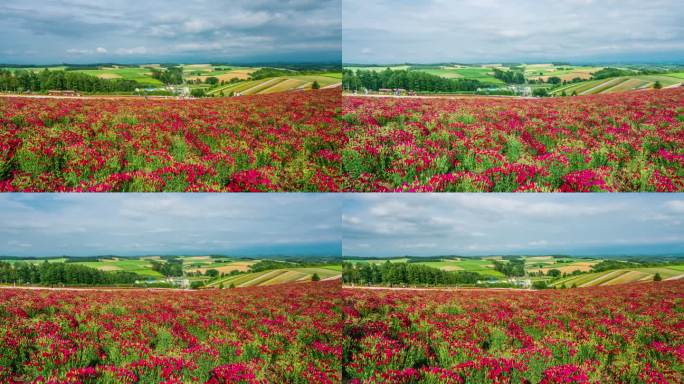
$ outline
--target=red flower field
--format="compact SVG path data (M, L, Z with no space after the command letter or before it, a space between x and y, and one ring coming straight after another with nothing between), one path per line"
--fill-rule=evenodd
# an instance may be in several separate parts
M343 188L353 191L678 191L684 190L684 86L674 89L546 99L520 99L468 97L453 99L415 99L344 97L343 126L347 141L341 153L346 180Z
M209 383L213 384L262 383L339 383L341 379L341 298L339 280L263 287L190 292L130 290L96 291L61 291L0 289L0 383L64 384L69 383Z
M56 99L0 98L0 191L327 191L339 189L341 161L338 150L343 144L339 118L341 97L339 88L318 91L200 100L90 99Z
M345 322L343 349L344 375L352 383L674 383L681 383L684 375L684 280L600 287L537 291L487 290L427 291L408 291L343 289Z

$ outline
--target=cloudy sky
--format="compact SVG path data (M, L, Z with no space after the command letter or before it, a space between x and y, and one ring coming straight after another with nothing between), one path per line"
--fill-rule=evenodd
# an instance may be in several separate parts
M67 255L78 256L98 255L213 254L226 254L252 256L265 255L340 255L340 215L341 201L332 194L0 194L0 255L35 256Z
M0 4L0 63L35 64L60 63L94 63L111 62L124 63L181 62L187 63L217 61L240 62L285 61L304 62L341 60L341 0L75 0L3 0Z
M510 61L523 62L560 60L578 62L627 62L684 61L684 5L681 0L463 0L343 0L343 59L345 63L376 63L493 62Z
M348 256L396 256L538 254L564 254L587 255L630 254L638 255L684 253L684 194L429 194L407 195L399 194L357 194L344 196L342 225L343 231L343 255Z

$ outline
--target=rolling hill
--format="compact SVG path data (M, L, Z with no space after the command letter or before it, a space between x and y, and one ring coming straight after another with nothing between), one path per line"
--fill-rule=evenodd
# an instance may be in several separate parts
M644 75L616 77L597 80L589 80L560 87L551 91L552 95L559 95L564 92L567 96L575 93L579 95L610 93L653 88L654 84L659 81L663 88L675 86L684 82L684 72L678 72L676 73L670 73L654 75Z
M642 268L635 268L611 270L601 272L589 273L563 278L550 284L553 287L559 287L563 286L568 287L574 286L583 287L613 285L644 281L652 281L656 273L659 273L663 280L672 280L684 278L684 266L680 265L675 266Z
M302 90L311 89L314 81L318 82L321 88L330 87L341 83L341 77L337 74L323 74L321 75L306 75L284 76L268 78L256 80L251 80L230 84L213 89L207 92L208 95L215 96L228 96L232 94L248 95L265 94L295 90Z
M262 286L294 282L301 282L310 281L314 273L318 274L321 280L335 278L341 276L341 268L331 267L311 267L309 268L290 268L269 270L251 273L228 276L208 283L206 286L216 288L222 286L226 288L232 284L236 287Z

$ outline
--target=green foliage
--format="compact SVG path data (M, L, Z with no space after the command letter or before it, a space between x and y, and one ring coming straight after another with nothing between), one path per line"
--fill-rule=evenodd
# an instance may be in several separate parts
M656 273L654 276L653 281L662 281L662 277L661 277L660 273Z
M507 261L492 260L495 270L500 272L507 276L512 277L517 277L525 275L525 263L523 259L511 259Z
M318 81L314 81L312 84L312 89L317 90L315 89L320 89L320 83L319 85Z
M660 81L656 81L653 86L654 89L662 89L662 83Z
M144 87L139 83L132 80L118 79L103 79L86 74L77 72L60 70L50 70L46 69L39 72L22 70L12 71L0 69L0 91L22 92L23 91L38 92L52 90L69 90L92 93L125 92L132 92L137 88Z
M204 89L200 88L195 88L191 90L191 96L194 97L199 97L197 98L205 97L206 95L206 93Z
M484 84L477 80L467 79L450 79L427 73L422 71L412 70L392 70L388 68L383 71L363 70L345 70L343 73L343 88L350 90L359 90L366 89L376 91L380 89L391 89L400 88L413 91L436 92L474 91L485 86Z
M506 71L495 68L493 69L494 77L503 81L508 84L525 84L525 78L523 73L519 71L510 70Z
M413 285L442 285L475 284L479 280L485 279L480 273L464 271L446 271L420 264L406 263L392 263L388 261L379 265L372 263L343 263L343 281L347 283L378 285L400 285L404 284Z
M547 272L547 275L555 278L556 277L560 277L561 275L561 271L557 269L552 269Z
M627 76L639 74L637 72L630 70L626 70L614 68L604 68L592 74L592 79L596 80L609 78L614 77Z
M320 281L320 276L316 273L314 273L311 278L311 281Z
M183 84L183 72L182 67L172 66L163 69L151 68L152 77L166 84Z
M38 264L32 263L18 262L14 263L0 262L0 283L8 283L50 285L101 285L124 284L132 284L142 277L135 273L118 271L116 272L107 272L81 265L66 263L51 263L47 261Z
M542 280L537 280L539 281L534 281L532 284L532 288L540 290L543 289L547 289L548 287L546 282Z
M547 83L551 84L556 85L560 84L562 80L558 77L554 76L553 77L549 77L547 80Z
M151 260L152 269L160 273L165 276L183 276L182 260L174 259L168 259L164 261Z
M532 93L534 95L532 96L541 97L545 97L549 96L548 89L546 88L535 88Z

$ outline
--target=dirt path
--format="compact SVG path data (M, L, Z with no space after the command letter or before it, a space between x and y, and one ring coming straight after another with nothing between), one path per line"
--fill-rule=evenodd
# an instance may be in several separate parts
M323 89L327 89L341 87L342 85L342 83L340 82L338 83L333 84L323 87L321 88Z
M494 290L505 291L534 291L530 289L514 288L460 288L456 287L450 288L436 288L400 287L357 286L349 286L345 285L341 288L346 289L369 290L379 290L402 291L444 291L448 292L457 291L490 291Z
M239 92L242 95L250 95L246 92L248 92L253 89L263 87L264 85L268 85L272 83L279 78L274 78L272 79L265 81L267 82L262 82L253 86L249 88ZM267 87L262 89L263 91L271 87Z
M619 78L615 79L613 79L608 81L602 82L595 86L591 88L580 93L580 95L585 95L589 94L594 90L598 88L600 88L604 86L609 85L612 87L616 85L616 79L617 80L619 80ZM618 81L617 81L618 84L620 82ZM608 89L610 88L606 88L606 90Z
M608 277L614 275L622 270L616 270L605 274L601 275L585 283L580 285L580 287L584 287L591 286L592 283L597 281L599 280L603 280L607 282L613 279L605 279Z
M49 287L27 286L0 286L0 289L17 290L35 290L58 291L99 291L106 292L129 291L142 291L146 292L151 291L179 291L186 292L195 291L190 289L170 288L127 288L97 287L86 287L82 288L72 287Z
M424 95L402 96L391 95L369 94L353 94L345 92L342 96L349 97L383 98L412 99L472 99L476 98L483 99L540 99L535 97L519 96L491 95L460 95L456 94L452 95Z
M684 274L679 274L681 275L677 275L663 280L668 281L675 280L684 279Z
M144 96L124 95L100 95L78 96L56 96L50 95L18 94L0 94L0 97L5 98L17 98L40 99L71 99L75 100L92 99L119 100L134 100L138 99L143 100L147 99L150 100L181 100L177 97L173 96L148 96L146 99Z
M325 281L336 280L343 278L342 277L341 273L340 275L337 275L323 279L321 279L321 281Z

